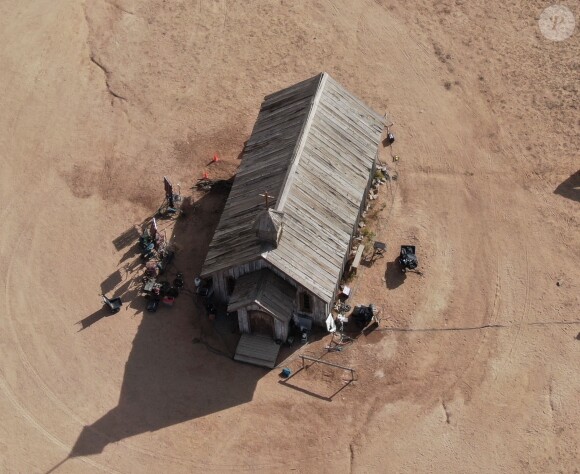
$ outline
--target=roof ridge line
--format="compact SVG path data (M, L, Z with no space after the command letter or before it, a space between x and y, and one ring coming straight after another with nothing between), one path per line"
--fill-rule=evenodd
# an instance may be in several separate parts
M299 163L302 150L308 137L308 133L323 90L329 74L323 71L320 75L321 77L317 87L316 92L312 100L310 110L300 133L300 137L297 143L292 156L292 161L289 166L283 181L284 184L277 201L275 210L283 213L283 208L285 203L293 181L294 175Z
M333 83L338 86L342 88L350 97L355 102L364 109L368 111L374 119L381 123L384 127L388 124L386 117L380 115L369 105L364 101L356 94L347 89L329 75L328 75Z

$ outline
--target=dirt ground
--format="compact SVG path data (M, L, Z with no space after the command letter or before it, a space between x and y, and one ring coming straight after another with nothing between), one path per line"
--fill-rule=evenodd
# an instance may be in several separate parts
M0 4L0 226L0 281L4 290L0 326L0 470L4 472L163 472L222 471L379 472L578 472L580 434L580 219L579 100L580 47L578 32L563 42L550 41L541 34L537 20L548 2L360 0L270 1L39 0L32 2L5 0ZM327 335L289 354L284 364L298 370L297 354L307 354L357 369L357 382L348 384L349 373L318 365L298 373L285 385L277 373L233 362L227 356L231 335L209 322L197 300L182 294L174 308L148 314L134 284L141 267L133 247L119 244L156 209L163 196L162 176L169 176L190 200L192 185L207 171L212 179L232 177L265 95L321 72L326 71L380 113L388 112L397 139L392 149L381 149L381 160L396 168L399 178L382 187L371 228L389 247L385 258L362 270L354 282L353 303L374 303L381 308L381 327L339 352L326 353ZM224 199L218 193L200 197L175 224L176 268L184 272L188 286L199 271ZM394 264L399 244L416 243L422 274L401 275ZM98 294L121 294L126 304L118 315L106 318ZM580 22L579 2L564 1L575 15ZM216 151L221 162L207 165Z

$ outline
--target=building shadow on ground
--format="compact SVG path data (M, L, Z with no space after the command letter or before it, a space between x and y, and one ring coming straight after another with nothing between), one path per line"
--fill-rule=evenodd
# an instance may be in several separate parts
M267 372L262 368L236 363L230 358L231 342L223 343L229 336L217 332L205 313L205 307L193 292L193 280L199 273L211 239L227 197L227 192L219 189L203 196L196 202L184 202L184 215L176 220L174 229L176 256L165 276L170 282L177 272L184 273L185 287L171 308L161 306L156 313L145 312L146 300L139 295L139 284L134 284L135 277L127 279L118 287L120 278L117 270L103 282L103 290L115 291L112 296L122 296L124 304L123 309L132 308L142 313L142 318L127 361L118 404L89 426L84 426L68 458L101 453L107 445L142 433L154 431L224 410L251 401L257 383ZM83 330L108 314L105 307L79 321ZM135 233L127 231L115 241L118 249L133 247L128 238L136 237ZM123 315L123 311L111 317Z
M267 371L256 367L238 364L229 358L209 350L202 344L192 343L195 333L188 318L173 314L145 313L134 342L126 367L118 405L90 425L84 427L70 453L70 457L91 455L101 453L107 445L138 434L155 431L180 423L215 413L251 401L258 381Z
M580 203L580 170L571 175L571 176L559 185L554 191L554 193L575 201Z

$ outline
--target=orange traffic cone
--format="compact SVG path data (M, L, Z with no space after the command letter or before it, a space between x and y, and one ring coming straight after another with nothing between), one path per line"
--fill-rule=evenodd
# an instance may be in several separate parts
M219 161L219 157L217 153L215 153L212 160L212 163L217 163Z
M207 179L205 180L209 179L209 177L207 171L204 171L203 175L203 179Z

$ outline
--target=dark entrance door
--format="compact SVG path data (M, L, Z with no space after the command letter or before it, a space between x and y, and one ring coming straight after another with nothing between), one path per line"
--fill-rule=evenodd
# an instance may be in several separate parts
M272 316L264 312L260 311L252 311L249 313L250 325L250 329L253 334L261 334L266 335L272 337L274 336L274 322Z

